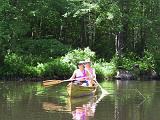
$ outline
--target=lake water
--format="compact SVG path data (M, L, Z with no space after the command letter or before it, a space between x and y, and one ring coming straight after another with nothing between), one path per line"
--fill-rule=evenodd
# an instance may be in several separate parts
M25 82L7 81L9 82L0 81L0 120L73 120L71 119L80 120L160 120L160 81L102 81L101 86L105 89L112 94L105 96L101 96L101 91L99 91L99 94L95 96L73 99L67 98L66 87L67 84L64 83L56 86L45 88L42 86L40 82Z

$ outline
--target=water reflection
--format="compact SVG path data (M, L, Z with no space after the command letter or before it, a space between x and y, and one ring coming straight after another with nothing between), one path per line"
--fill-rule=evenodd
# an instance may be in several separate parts
M115 113L114 115L116 120L124 120L128 119L133 120L150 120L150 118L153 120L153 119L158 120L153 116L151 115L154 113L148 113L148 111L151 111L155 113L159 112L152 109L154 108L151 108L151 104L150 103L154 104L152 101L155 94L154 92L157 84L159 84L159 82L155 81L123 81L120 80L116 81L117 88L115 98ZM155 98L158 99L158 97Z
M61 84L61 85L48 88L44 88L40 83L32 82L6 82L0 83L0 120L54 120L52 119L59 120L84 119L95 120L158 120L160 117L160 106L159 102L160 96L160 81L108 81L100 84L112 94L105 97L101 96L88 97L76 99L70 99L67 97L66 86L65 84ZM147 99L144 101L143 95Z
M43 109L47 111L48 112L52 112L56 111L69 113L72 114L72 119L75 120L89 120L90 118L94 118L95 113L97 104L106 96L102 95L101 96L95 95L97 96L92 96L91 98L91 96L79 98L69 98L66 100L66 104L64 105L60 105L56 103L52 102L43 102L43 106L42 104Z

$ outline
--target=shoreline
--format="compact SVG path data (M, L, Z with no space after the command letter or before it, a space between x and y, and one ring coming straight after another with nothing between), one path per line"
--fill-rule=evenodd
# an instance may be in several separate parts
M144 74L146 75L142 74L144 75L135 76L129 72L127 70L127 73L117 73L119 74L111 77L105 78L102 79L105 80L105 79L108 80L114 81L117 80L160 80L160 75L152 76L149 75L151 74ZM68 78L53 77L27 77L11 76L2 76L4 77L0 77L0 81L27 81L36 82L40 82L46 80L64 80ZM103 80L98 78L97 77L98 81L99 81Z

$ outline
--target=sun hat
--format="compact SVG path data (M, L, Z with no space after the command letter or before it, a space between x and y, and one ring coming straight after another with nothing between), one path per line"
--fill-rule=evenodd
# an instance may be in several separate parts
M78 65L83 64L86 62L84 61L80 61L79 60Z
M86 63L91 63L90 59L86 59L85 62Z

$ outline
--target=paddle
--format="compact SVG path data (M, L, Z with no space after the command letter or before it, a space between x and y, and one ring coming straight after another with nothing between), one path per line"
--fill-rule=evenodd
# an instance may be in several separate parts
M106 95L110 93L108 92L104 89L103 89L96 79L94 81L97 83L100 88L103 95Z
M50 86L59 84L65 82L75 81L75 79L70 79L66 80L47 80L43 81L42 85L43 83L43 86L48 87Z
M97 83L100 88L103 95L106 95L110 93L108 92L104 89L103 89L96 79L94 80L96 83L96 85ZM88 69L87 71L90 75L91 77L92 75Z

